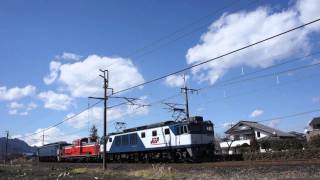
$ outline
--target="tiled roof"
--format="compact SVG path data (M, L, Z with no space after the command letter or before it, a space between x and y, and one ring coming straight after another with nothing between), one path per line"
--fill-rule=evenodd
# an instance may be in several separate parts
M310 127L312 124L320 124L320 117L317 117L313 118L311 122L309 123Z
M240 124L245 125L254 129L257 129L271 134L275 134L276 136L287 137L294 137L294 135L286 132L280 131L282 130L275 129L273 128L257 122L249 121L240 121L232 127L226 131L226 134L231 134L233 130L234 131L237 126L238 128Z

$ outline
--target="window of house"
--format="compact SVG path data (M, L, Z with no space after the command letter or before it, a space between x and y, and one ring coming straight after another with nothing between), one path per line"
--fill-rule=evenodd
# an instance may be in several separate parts
M260 132L257 132L257 137L260 137Z
M153 131L152 132L152 136L157 136L157 131L155 130Z
M141 132L141 138L145 138L146 134L145 136L145 132Z
M165 131L166 136L168 134L170 134L170 132L169 128L166 128Z
M110 136L109 141L110 142L112 142L112 138Z

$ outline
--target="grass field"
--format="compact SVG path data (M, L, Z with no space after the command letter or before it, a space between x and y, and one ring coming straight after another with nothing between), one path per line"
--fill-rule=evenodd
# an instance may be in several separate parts
M311 161L244 161L230 162L208 163L180 164L135 164L131 163L115 164L108 164L108 170L104 172L101 168L101 164L93 163L41 163L24 161L26 162L17 162L6 166L2 165L0 167L0 178L3 179L191 179L274 179L294 179L298 178L303 179L320 179L320 161L316 160Z

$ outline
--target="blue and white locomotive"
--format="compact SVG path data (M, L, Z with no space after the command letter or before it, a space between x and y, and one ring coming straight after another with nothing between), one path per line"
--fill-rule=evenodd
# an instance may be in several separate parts
M123 130L122 132L112 133L107 136L107 161L130 161L134 162L143 161L189 161L195 161L208 160L214 156L214 134L213 123L210 121L204 121L202 117L196 116L183 121L169 121L137 127ZM101 146L101 151L102 153L103 146Z

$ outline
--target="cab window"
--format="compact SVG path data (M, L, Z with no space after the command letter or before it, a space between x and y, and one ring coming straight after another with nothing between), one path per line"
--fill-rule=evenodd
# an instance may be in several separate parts
M184 125L183 128L183 133L188 133L188 129L187 125Z
M152 132L152 136L157 136L157 131L155 130L153 131Z

